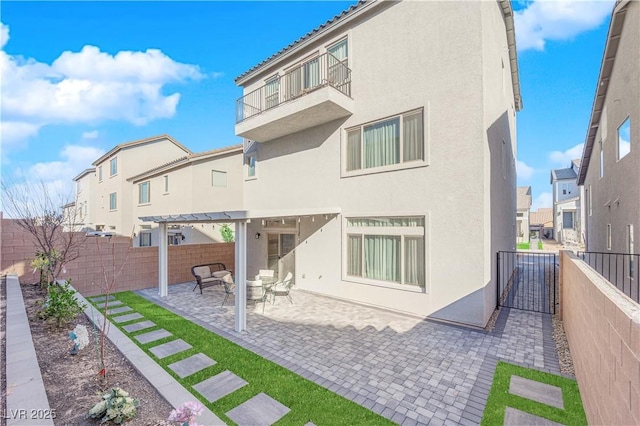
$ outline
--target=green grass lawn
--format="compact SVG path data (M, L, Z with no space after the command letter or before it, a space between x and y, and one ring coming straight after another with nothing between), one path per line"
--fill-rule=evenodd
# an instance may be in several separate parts
M129 334L122 330L126 334L131 336L162 328L170 332L175 336L147 344L141 344L132 338L144 351L221 419L228 424L235 424L224 414L228 411L261 392L265 393L291 409L276 425L302 425L310 421L319 426L340 424L359 425L392 425L391 421L278 365L175 314L131 292L114 293L116 298L149 320L153 321L157 326ZM248 385L213 403L209 402L190 386L226 370L228 370L247 381ZM197 353L203 353L215 360L216 364L183 379L174 374L167 366ZM177 337L190 344L193 348L158 361L149 350L150 347L172 340ZM114 324L117 328L122 329L123 324ZM100 304L93 304L100 309Z
M530 243L528 242L524 243L517 243L516 247L520 250L529 250L530 248Z
M541 250L543 249L543 246L542 241L538 241L538 249Z
M504 424L505 410L507 406L566 425L587 425L587 421L582 404L577 382L567 378L502 362L499 362L497 366L488 400L485 408L481 425L486 426ZM508 393L512 374L525 378L556 386L562 389L565 410L563 410Z

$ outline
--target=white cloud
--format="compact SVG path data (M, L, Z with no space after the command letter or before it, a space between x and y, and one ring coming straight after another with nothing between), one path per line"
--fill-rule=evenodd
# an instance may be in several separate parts
M3 23L1 21L0 24L0 49L3 49L4 47L7 43L9 39L9 27Z
M534 199L532 203L531 210L534 211L540 208L551 208L553 205L553 197L551 192L543 192Z
M0 124L0 138L3 147L13 146L19 144L30 137L35 136L38 132L40 125L26 122L8 121L2 121Z
M64 52L50 64L39 62L35 59L27 59L0 51L0 69L3 121L11 123L12 132L7 132L8 138L1 143L12 143L36 134L23 129L36 129L48 124L93 123L108 120L122 120L138 125L143 125L155 119L173 117L180 98L180 93L164 93L166 85L205 78L198 66L176 62L158 49L149 49L143 52L121 51L113 55L103 52L96 46L84 46L80 52ZM8 38L8 27L4 23L0 29L3 46Z
M598 27L611 13L614 4L613 0L586 1L582 0L557 0L549 1L540 0L529 3L527 7L514 13L517 49L523 51L528 49L543 50L547 41L554 41L569 40L581 33Z
M517 175L518 179L528 180L532 177L536 170L532 167L528 165L523 161L518 160L516 164Z
M57 161L36 163L29 167L29 175L39 180L48 181L61 180L71 182L73 178L81 171L87 168L91 167L91 163L104 154L104 150L98 148L78 145L66 145L60 153L61 159Z
M82 134L82 138L85 139L95 139L97 138L99 134L98 130L92 130L94 131L83 132Z
M564 151L553 151L549 154L549 158L552 163L565 167L569 167L573 159L580 159L582 155L584 143L580 143Z

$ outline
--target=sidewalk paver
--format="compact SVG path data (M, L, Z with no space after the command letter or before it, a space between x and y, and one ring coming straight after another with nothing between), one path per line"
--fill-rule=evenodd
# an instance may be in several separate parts
M543 426L562 426L562 424L554 422L550 420L528 413L522 411L511 407L506 407L505 413L504 426L524 426L528 425Z
M107 313L108 316L122 313L132 311L132 308L128 306L121 306L123 307L112 308L114 309L109 308L106 313Z
M215 365L217 362L204 354L199 353L187 358L168 365L169 368L173 371L181 378L189 376L208 367Z
M510 380L509 393L538 402L544 404L552 406L560 409L564 409L563 397L561 388L555 386L524 378L516 375L512 375Z
M126 332L130 333L148 328L154 327L156 324L153 322L148 320L144 320L146 321L143 321L123 326L123 328Z
M192 346L181 339L177 339L160 345L149 348L150 352L152 352L157 358L161 359L192 348Z
M280 419L290 411L290 409L264 393L260 393L226 413L226 415L236 423L242 425L268 426L274 423Z
M227 370L222 372L199 383L193 386L193 388L205 397L209 402L213 402L239 389L248 384L247 382L233 373Z
M143 318L142 314L136 313L132 313L132 314L110 317L110 320L117 323L121 323Z
M105 301L107 297L103 295L102 296L92 297L88 299L90 300L97 303ZM109 295L109 300L115 300L115 298L113 295Z
M162 329L152 331L134 336L137 341L143 344L152 342L168 337L172 336L172 334L166 330Z

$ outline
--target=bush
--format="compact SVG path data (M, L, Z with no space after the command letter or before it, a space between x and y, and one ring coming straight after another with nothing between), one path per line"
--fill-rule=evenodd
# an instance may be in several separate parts
M134 417L137 413L137 409L140 400L129 397L128 393L120 388L114 388L109 392L103 394L101 401L94 405L88 412L87 417L94 418L101 418L101 423L112 421L117 424L119 424Z
M71 280L68 280L62 284L53 283L48 286L48 294L39 315L41 319L55 321L56 327L59 327L63 324L68 322L84 311L86 306L78 303L74 296L76 292L70 286Z

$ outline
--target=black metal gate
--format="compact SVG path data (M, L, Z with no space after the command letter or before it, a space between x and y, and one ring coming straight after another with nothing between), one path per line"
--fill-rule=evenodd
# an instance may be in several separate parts
M515 252L499 251L497 255L497 302L499 306L544 313L555 313L558 302L558 255L553 253Z

